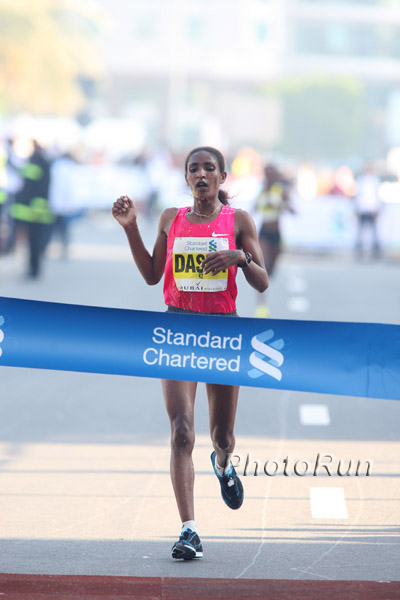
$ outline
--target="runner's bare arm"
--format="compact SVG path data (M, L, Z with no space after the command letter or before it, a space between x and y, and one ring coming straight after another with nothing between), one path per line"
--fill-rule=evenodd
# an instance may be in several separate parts
M163 276L166 258L167 248L167 240L169 228L176 214L176 209L171 208L166 210L161 214L159 222L157 235L152 253L151 255L145 246L138 227L137 220L137 211L135 206L131 199L126 196L119 198L113 203L112 214L121 225L123 227L128 240L132 255L137 266L146 283L153 285L157 284Z
M248 283L259 292L263 292L267 289L269 284L268 277L261 248L259 242L257 230L253 219L247 211L237 209L235 215L235 228L237 236L237 247L243 249L243 252L250 252L252 256L252 260L248 266L242 269ZM244 262L244 255L242 253L241 264Z

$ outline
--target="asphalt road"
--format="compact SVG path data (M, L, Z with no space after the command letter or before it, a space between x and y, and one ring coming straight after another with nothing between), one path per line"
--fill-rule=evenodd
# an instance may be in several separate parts
M0 367L0 573L249 578L264 579L399 580L400 402L251 388L241 389L236 429L237 451L243 458L237 470L245 486L245 503L239 511L229 511L220 497L218 482L211 470L207 407L204 385L199 385L196 409L196 517L204 548L204 560L183 563L170 560L170 547L179 534L180 525L169 477L169 428L158 380L151 379L20 369ZM109 216L99 215L76 225L69 260L59 259L57 245L52 245L41 281L25 281L23 252L0 263L0 292L3 296L143 310L164 310L161 287L146 287L129 256L123 234ZM393 260L355 262L350 255L313 256L285 253L267 295L272 318L370 322L400 324L400 263ZM256 295L239 276L238 313L249 318L254 314ZM331 477L321 467L316 477L296 475L306 459L313 468L318 456L325 461L332 455ZM243 478L245 457L260 460L259 476L251 475L252 462ZM353 458L351 476L337 476L338 462L344 472ZM262 469L273 472L275 459L279 474L267 476ZM151 227L145 229L145 240L150 240L154 232ZM286 458L288 477L282 473ZM360 476L354 474L360 459Z

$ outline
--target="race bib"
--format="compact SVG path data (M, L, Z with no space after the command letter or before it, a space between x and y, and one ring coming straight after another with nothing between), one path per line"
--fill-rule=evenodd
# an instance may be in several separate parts
M175 283L179 291L194 292L213 292L226 290L228 278L228 269L214 275L210 273L204 275L201 264L208 253L218 251L229 249L229 242L227 238L186 237L188 238L175 238L173 249L173 271Z

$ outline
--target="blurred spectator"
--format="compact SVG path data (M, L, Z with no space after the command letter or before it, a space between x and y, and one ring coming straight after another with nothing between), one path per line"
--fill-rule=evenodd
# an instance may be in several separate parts
M354 198L355 209L357 220L357 227L355 247L355 251L357 258L362 257L364 250L364 242L363 238L366 230L369 230L371 237L371 254L376 258L381 257L381 246L379 240L377 225L378 217L382 206L379 195L380 178L374 172L372 165L367 164L360 175L356 178L356 192Z
M131 192L135 199L139 212L150 220L153 209L153 205L156 200L150 178L148 158L144 151L139 153L132 156L129 154L124 156L119 160L118 165L121 167L129 167Z
M263 187L256 199L255 205L255 209L259 216L261 224L259 231L259 238L267 272L270 277L274 275L277 259L281 251L281 237L279 221L282 212L288 210L291 212L295 212L290 200L290 182L286 180L276 167L271 164L267 164L264 170L264 182ZM255 314L257 318L268 317L269 311L266 302L266 293L258 294L258 303Z
M72 154L66 153L52 161L50 172L50 179L48 197L50 210L55 217L55 221L52 228L52 237L55 235L59 237L61 244L61 257L66 258L68 254L68 250L70 239L70 226L72 221L83 214L83 210L78 210L74 204L74 181L76 165L76 161Z
M154 210L157 202L157 190L153 183L151 176L151 165L149 157L142 151L136 158L134 162L135 174L135 178L137 182L137 186L136 193L141 199L143 205L144 213L148 221L152 220Z
M7 186L7 182L6 165L8 158L7 154L6 149L0 146L0 255L4 253L5 249L5 232L6 228L4 215L6 214L5 207L8 199Z
M40 276L43 255L50 237L51 226L56 219L49 209L48 202L48 197L50 173L50 161L41 146L35 141L33 153L20 170L23 180L23 185L21 189L16 195L15 200L10 209L10 214L26 232L28 240L29 255L27 277L36 278Z
M331 194L336 195L343 195L349 197L354 196L355 190L355 183L353 174L350 168L345 165L341 165L336 171L334 175L334 180L332 188L330 191Z
M15 228L14 219L11 218L9 208L14 201L16 193L20 190L23 184L23 180L19 172L19 164L18 159L13 150L13 140L8 138L0 149L1 154L0 161L0 255L9 253L14 245L15 239Z
M178 207L182 207L187 205L189 193L187 184L182 176L182 165L184 161L178 154L170 153L163 151L157 155L155 166L152 167L152 179L157 191L158 210L163 210L169 206L173 205Z
M147 206L147 216L149 221L153 220L160 209L160 201L164 184L169 178L172 159L170 152L161 147L159 149L149 154L147 162L147 172L150 186L149 195ZM179 185L181 185L181 181L179 181Z

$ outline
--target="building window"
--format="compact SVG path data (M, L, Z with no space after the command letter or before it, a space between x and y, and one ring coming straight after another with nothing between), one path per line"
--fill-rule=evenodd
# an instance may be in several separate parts
M311 3L316 4L339 4L367 6L374 6L389 7L398 8L399 5L398 0L296 0L298 1Z
M195 43L199 43L205 41L207 32L206 21L204 17L198 15L194 15L189 18L187 24L187 36L189 40Z
M260 21L255 24L255 37L256 41L263 43L267 41L269 39L270 31L269 24L264 21Z
M343 25L339 24L333 24L326 27L326 38L325 43L327 51L337 54L347 54L351 49L351 41L349 37L349 32L347 27Z
M400 28L396 26L366 25L343 23L320 23L316 24L300 23L294 29L294 50L301 54L316 54L336 56L346 55L361 58L400 58Z
M301 54L317 54L321 52L325 44L324 33L322 27L309 24L302 24L295 27L294 34L294 47L295 51Z
M143 14L138 16L135 20L134 25L134 35L139 39L144 41L151 39L155 36L155 20L151 14Z

